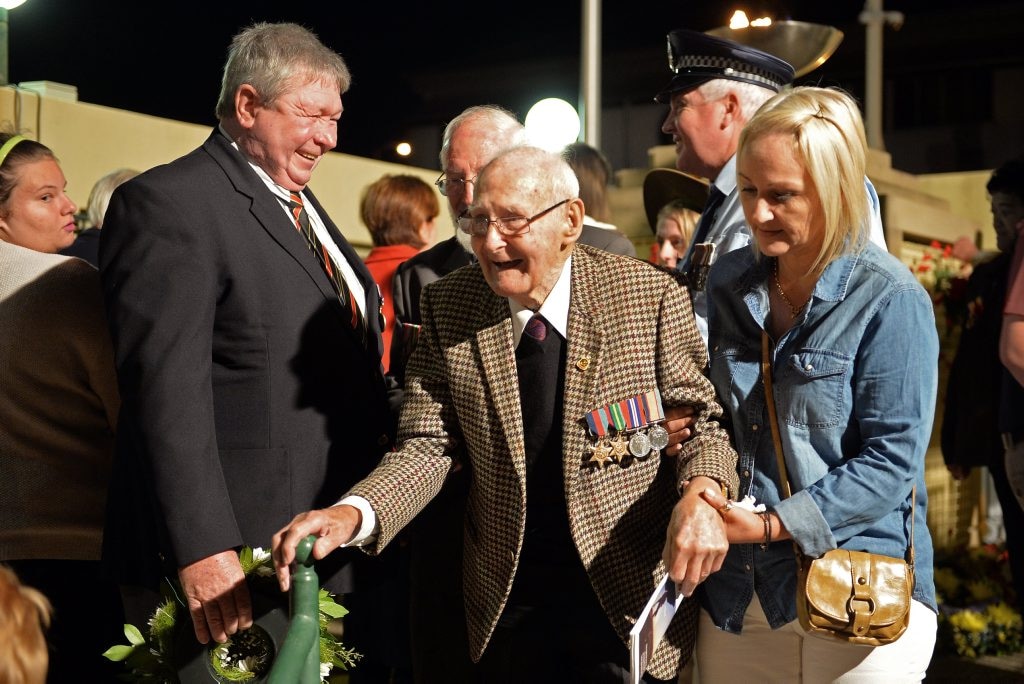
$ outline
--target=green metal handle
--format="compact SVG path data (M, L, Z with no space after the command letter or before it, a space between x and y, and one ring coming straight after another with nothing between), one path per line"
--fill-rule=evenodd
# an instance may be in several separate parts
M301 541L296 548L295 568L292 574L290 598L291 610L291 622L284 642L276 658L268 679L269 684L316 684L320 683L319 636L319 580L313 565L312 549L317 537L310 535Z

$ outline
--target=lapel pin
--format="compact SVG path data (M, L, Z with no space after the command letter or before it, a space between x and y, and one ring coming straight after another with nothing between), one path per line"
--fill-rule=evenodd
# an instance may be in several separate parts
M583 357L578 359L576 363L576 367L581 371L586 371L590 366L591 361L589 357Z

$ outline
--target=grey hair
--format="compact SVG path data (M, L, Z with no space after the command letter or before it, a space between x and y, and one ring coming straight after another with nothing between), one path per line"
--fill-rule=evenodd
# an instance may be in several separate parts
M118 186L139 174L135 169L121 168L104 175L94 184L90 192L87 205L87 213L90 224L96 228L101 228L112 193Z
M489 126L490 132L488 143L494 147L496 152L526 143L525 129L512 112L497 105L476 105L466 109L448 123L444 130L439 158L441 169L446 168L451 141L458 129L466 125Z
M220 94L216 107L216 115L220 121L234 117L234 98L238 88L244 84L252 86L265 104L271 104L295 86L295 77L306 77L307 82L321 82L333 84L341 94L347 91L351 83L351 75L342 57L327 47L308 29L293 23L256 23L237 34L232 40L224 69Z
M763 104L778 93L767 88L751 83L718 78L704 83L696 89L705 100L716 100L726 96L730 92L735 94L739 103L741 114L744 122L749 121Z

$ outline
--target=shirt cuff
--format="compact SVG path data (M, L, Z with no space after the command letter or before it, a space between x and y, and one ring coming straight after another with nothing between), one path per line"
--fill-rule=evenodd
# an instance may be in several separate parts
M373 543L379 534L379 525L375 514L370 504L365 498L355 495L347 495L333 506L350 505L361 512L361 525L350 540L340 545L339 548L353 547L361 547Z

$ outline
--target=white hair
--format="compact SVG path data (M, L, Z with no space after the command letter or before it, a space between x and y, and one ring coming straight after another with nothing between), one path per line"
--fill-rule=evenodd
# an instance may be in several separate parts
M774 91L752 83L723 79L714 79L703 84L696 89L706 101L721 99L731 92L735 94L739 103L741 114L744 122L749 121L764 103L778 93Z

